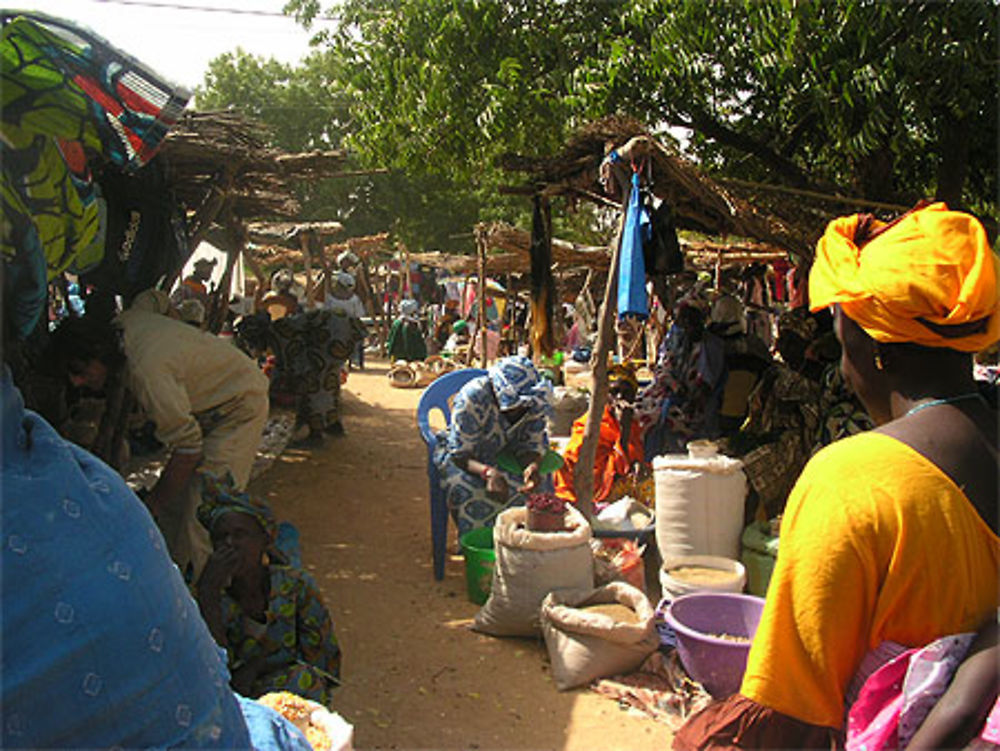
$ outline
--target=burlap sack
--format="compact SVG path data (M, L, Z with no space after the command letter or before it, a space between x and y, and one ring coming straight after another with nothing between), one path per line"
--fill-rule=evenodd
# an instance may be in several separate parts
M643 592L624 582L613 582L596 589L554 591L544 598L540 611L543 634L550 659L553 680L560 691L587 684L596 679L632 672L661 644L654 623L654 608ZM585 611L583 607L608 603L619 603L632 609L636 615L636 622L617 621L610 615Z
M546 595L558 589L592 589L594 573L590 547L591 529L583 515L573 507L568 507L566 520L568 531L549 533L531 532L525 526L527 511L523 506L506 510L497 517L494 532L495 562L490 597L474 618L473 630L497 636L536 636L540 633L539 608Z

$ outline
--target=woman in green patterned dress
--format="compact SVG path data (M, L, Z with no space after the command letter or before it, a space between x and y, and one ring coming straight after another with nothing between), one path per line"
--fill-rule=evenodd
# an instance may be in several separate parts
M275 547L276 527L270 507L242 492L234 491L228 481L206 477L203 502L198 511L198 519L208 528L214 550L197 584L197 599L202 615L216 641L227 650L234 691L253 699L271 691L288 691L328 706L334 689L339 683L341 652L329 614L311 577L300 568L280 563Z

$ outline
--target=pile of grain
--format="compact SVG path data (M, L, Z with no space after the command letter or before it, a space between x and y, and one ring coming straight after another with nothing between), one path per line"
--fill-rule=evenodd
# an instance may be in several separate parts
M590 614L602 614L610 617L616 622L621 622L629 624L633 624L638 622L638 617L634 610L627 606L616 602L585 606L580 609Z
M736 578L737 574L728 570L696 565L683 565L666 571L671 577L697 586L716 585Z

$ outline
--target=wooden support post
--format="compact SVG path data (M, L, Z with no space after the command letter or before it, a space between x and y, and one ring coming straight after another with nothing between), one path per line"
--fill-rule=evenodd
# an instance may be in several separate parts
M600 308L598 334L594 352L591 359L592 377L591 397L577 464L574 473L574 487L577 500L577 507L589 521L593 519L594 467L598 440L607 394L608 353L614 336L613 320L615 316L618 267L621 244L626 218L630 187L625 187L623 191L622 213L614 245L604 297Z
M508 355L513 355L517 353L516 329L515 323L516 307L515 301L516 299L512 292L512 275L508 272L505 276L505 296L506 302L504 315L501 319L501 329L503 332L503 319L508 318L509 322L507 331L502 338L507 344L506 349Z
M477 324L477 337L480 343L480 353L481 367L485 369L488 363L486 319L486 289L487 285L486 268L486 244L483 238L478 238L478 301Z
M210 300L210 312L206 312L207 330L214 334L219 334L225 321L228 310L229 298L234 266L237 260L242 254L246 244L247 236L246 226L237 218L231 216L227 229L227 238L228 242L226 267L218 287Z
M254 275L258 282L256 290L254 292L254 301L253 310L255 313L269 282L260 265L250 252L244 252L244 259Z
M304 260L306 282L305 289L305 308L308 308L312 293L311 261L310 242L312 233L308 231L303 231L299 233L299 241Z

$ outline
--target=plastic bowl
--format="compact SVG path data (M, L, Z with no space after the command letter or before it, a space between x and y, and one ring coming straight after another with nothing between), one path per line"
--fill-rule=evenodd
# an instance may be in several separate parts
M659 574L661 589L664 595L674 599L690 593L703 591L739 593L743 591L747 576L745 566L739 561L725 557L704 555L679 555L669 556L663 560ZM719 575L710 580L700 581L672 575L671 572L682 567L692 567L712 569L718 571Z
M750 595L714 592L696 592L679 597L669 605L664 616L665 621L675 632L678 652L683 666L692 678L702 684L715 699L722 699L738 691L744 674L751 641L757 628L765 599ZM746 641L733 641L717 636L745 637Z

